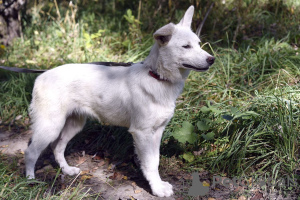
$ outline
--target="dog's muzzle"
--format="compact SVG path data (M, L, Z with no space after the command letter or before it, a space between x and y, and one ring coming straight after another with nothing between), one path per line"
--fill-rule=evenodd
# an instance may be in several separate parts
M207 71L212 64L214 63L215 59L215 57L211 56L209 56L206 60L206 61L208 65L206 67L200 66L194 66L189 64L183 63L182 65L186 68L187 68L197 71Z
M214 63L215 59L215 57L211 56L207 58L206 61L209 65L212 65Z

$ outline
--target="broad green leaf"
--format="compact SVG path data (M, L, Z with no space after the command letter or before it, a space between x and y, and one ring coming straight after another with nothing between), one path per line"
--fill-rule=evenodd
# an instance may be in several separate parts
M179 142L184 144L185 143L187 142L191 144L196 142L197 138L197 136L194 132L194 126L190 123L186 121L185 120L182 124L182 127L173 132L173 137L179 141Z
M192 163L195 159L194 155L190 152L185 153L183 155L183 159L190 163L191 161Z
M211 119L205 118L200 119L206 123L212 123L213 121Z
M63 33L61 31L57 30L55 30L56 35L59 37L63 37Z
M204 106L202 107L201 107L200 111L204 113L207 113L211 111L211 109L207 108L209 107Z
M209 129L210 128L208 124L203 121L198 121L197 124L198 130L205 131Z
M212 112L216 114L219 114L223 111L216 109L218 108L212 107L210 107L211 111Z
M214 139L215 134L212 132L207 133L206 135L204 134L201 135L204 139L208 141Z

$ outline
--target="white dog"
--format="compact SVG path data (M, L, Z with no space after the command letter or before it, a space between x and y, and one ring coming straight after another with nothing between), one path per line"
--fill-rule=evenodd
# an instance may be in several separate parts
M143 62L137 63L129 67L110 67L92 64L68 64L50 70L40 75L35 82L30 110L33 134L31 143L25 152L26 164L26 176L31 179L35 178L34 171L36 162L42 151L51 143L55 157L64 174L73 175L80 173L79 168L69 166L65 160L64 153L67 143L84 127L87 117L93 117L106 124L128 127L134 139L135 149L139 159L144 176L149 181L153 194L162 197L167 197L173 194L172 185L161 180L158 170L161 138L165 127L173 115L176 99L180 94L184 86L185 81L191 70L202 72L208 70L213 63L215 58L200 48L199 44L200 40L190 29L194 8L192 5L186 12L179 24L168 23L154 33L155 43L149 55Z

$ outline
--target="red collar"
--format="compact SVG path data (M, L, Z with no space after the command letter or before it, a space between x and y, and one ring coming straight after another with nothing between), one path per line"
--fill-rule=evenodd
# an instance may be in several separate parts
M149 75L156 79L160 81L169 81L166 79L159 78L161 77L155 72L151 70L149 71Z

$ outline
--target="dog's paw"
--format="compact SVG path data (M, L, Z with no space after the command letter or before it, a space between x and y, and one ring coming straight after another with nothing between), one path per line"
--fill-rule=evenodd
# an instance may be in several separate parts
M62 169L63 173L67 175L72 176L79 174L81 170L80 169L80 168L68 166L67 167L63 167Z
M173 187L170 183L162 181L161 182L152 184L151 186L152 192L153 194L159 197L168 197L172 195L173 195Z

